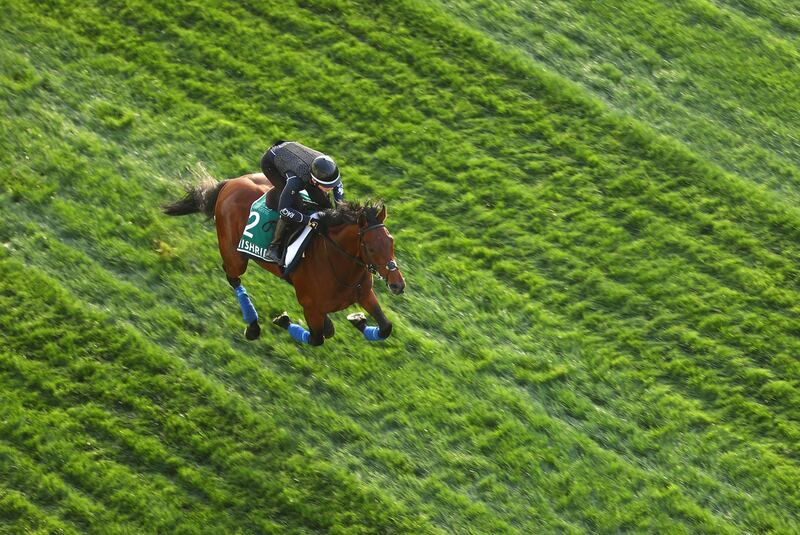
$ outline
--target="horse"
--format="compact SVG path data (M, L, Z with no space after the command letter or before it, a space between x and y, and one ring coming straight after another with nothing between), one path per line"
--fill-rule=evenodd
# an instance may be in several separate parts
M257 312L241 281L250 260L293 285L298 302L302 307L308 330L290 320L286 312L273 319L273 323L287 330L294 340L317 347L334 336L335 328L328 315L357 303L377 322L377 326L368 326L366 316L361 313L350 314L347 319L369 341L387 340L392 331L392 325L381 309L373 287L373 274L380 276L386 283L392 294L399 295L405 291L405 282L394 255L394 240L384 224L387 213L386 206L380 201L370 201L365 204L346 202L336 208L322 211L316 225L314 235L304 252L304 257L289 276L285 277L283 267L237 251L237 246L247 223L252 203L273 188L264 173L254 173L220 181L209 178L189 188L183 198L162 207L165 214L173 216L201 213L215 220L219 248L226 277L236 296L246 325L245 336L249 341L259 338L261 331Z

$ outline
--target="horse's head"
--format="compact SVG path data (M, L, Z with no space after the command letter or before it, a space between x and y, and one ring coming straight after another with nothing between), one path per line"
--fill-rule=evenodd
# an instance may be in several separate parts
M394 241L385 226L386 208L381 201L371 201L363 205L359 203L347 202L343 203L333 210L326 210L319 219L319 229L322 235L335 244L334 250L338 250L340 256L349 257L351 261L362 269L365 267L385 280L391 292L395 294L402 294L405 288L405 282L397 264L394 254ZM355 255L341 248L345 241L357 248Z
M385 206L381 203L376 203L364 207L359 215L358 220L361 248L361 255L364 261L373 272L377 272L379 276L385 280L391 292L396 295L404 292L405 282L394 255L394 240L384 224L387 212Z

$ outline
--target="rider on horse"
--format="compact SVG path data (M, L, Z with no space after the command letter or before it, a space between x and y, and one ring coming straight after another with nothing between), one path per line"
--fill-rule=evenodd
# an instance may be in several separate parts
M266 261L281 263L281 249L291 223L307 223L308 217L302 212L303 202L300 192L305 189L309 196L322 209L333 208L329 195L332 189L335 203L340 204L344 199L344 192L338 167L331 157L296 142L279 141L272 145L261 158L261 170L274 187L274 196L268 195L267 201L268 207L279 210L280 218L276 226L273 239L266 254ZM276 208L275 197L279 195Z

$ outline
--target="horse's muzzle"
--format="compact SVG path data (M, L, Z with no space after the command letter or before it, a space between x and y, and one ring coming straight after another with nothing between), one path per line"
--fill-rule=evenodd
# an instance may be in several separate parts
M405 282L398 269L389 272L387 279L387 285L389 289L393 294L398 295L404 293L405 287Z
M388 286L391 292L396 295L400 295L400 294L404 293L405 285L406 284L402 281L399 283L389 283Z

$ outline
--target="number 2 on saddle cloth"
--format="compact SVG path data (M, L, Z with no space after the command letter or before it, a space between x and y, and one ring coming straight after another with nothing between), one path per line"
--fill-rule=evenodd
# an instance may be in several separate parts
M259 259L266 260L266 251L273 238L275 227L280 216L278 212L268 207L266 203L267 193L255 200L251 206L247 222L238 245L237 250ZM302 190L303 203L302 210L304 214L309 215L319 210L319 205L311 201L306 192ZM303 225L296 225L289 234L292 239ZM293 240L289 238L284 245L287 245Z

